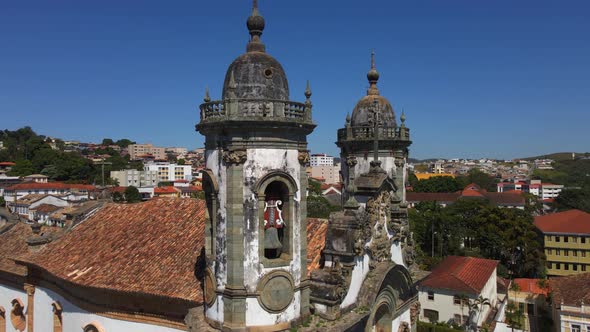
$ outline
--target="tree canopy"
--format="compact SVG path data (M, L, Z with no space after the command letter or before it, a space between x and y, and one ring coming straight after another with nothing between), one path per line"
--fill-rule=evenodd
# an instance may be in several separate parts
M486 201L469 199L461 199L453 204L443 208L432 202L424 202L417 205L415 209L410 210L411 229L426 263L433 260L424 256L470 255L499 260L502 265L498 270L501 275L503 271L511 270L516 277L537 277L543 275L545 258L542 247L542 243L535 230L532 216L524 210L495 207Z

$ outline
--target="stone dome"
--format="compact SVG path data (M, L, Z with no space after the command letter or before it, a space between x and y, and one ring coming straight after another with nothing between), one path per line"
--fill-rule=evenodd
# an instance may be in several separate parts
M222 94L224 99L235 98L270 99L289 100L289 90L286 75L280 63L274 58L265 52L265 47L260 38L265 26L264 18L260 15L255 0L253 10L246 23L251 38L247 46L247 52L235 59L229 67L226 74Z
M394 110L390 102L384 97L380 95L376 84L379 78L379 74L375 67L374 52L371 57L371 68L367 75L370 86L367 91L367 95L360 99L356 105L352 113L351 126L355 127L362 126L373 126L373 120L375 112L374 109L377 108L379 113L378 117L378 121L381 127L396 127L396 120Z
M248 52L238 57L229 67L226 74L223 89L223 99L232 98L274 99L283 100L289 100L289 89L286 75L281 65L276 59L264 52ZM230 91L233 91L233 96L230 96Z
M351 124L353 127L362 126L373 126L374 111L373 110L376 105L379 110L379 115L378 117L379 125L383 127L396 127L396 121L393 107L387 99L379 95L366 95L356 105L352 113Z

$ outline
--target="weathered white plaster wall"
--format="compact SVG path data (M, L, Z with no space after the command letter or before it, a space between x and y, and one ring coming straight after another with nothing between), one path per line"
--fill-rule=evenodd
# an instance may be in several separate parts
M12 300L16 299L20 299L25 307L25 313L28 307L27 300L27 295L25 291L17 289L7 286L0 284L0 306L3 306L6 311L6 332L17 332L12 325L10 321L10 313L12 309Z
M301 220L299 204L301 192L300 176L301 166L298 159L298 151L291 149L247 149L247 160L244 165L244 186L243 191L244 205L254 207L254 212L250 216L245 215L245 229L253 230L252 236L244 236L244 283L249 292L255 292L259 282L264 275L273 271L282 270L289 272L293 279L295 288L299 286L302 272L301 261ZM297 190L294 194L289 215L283 215L292 245L292 258L288 266L272 268L264 267L259 256L259 236L258 232L260 224L257 199L253 187L256 182L267 174L276 170L287 173L295 180ZM293 302L281 314L271 314L264 310L255 298L248 298L246 312L246 326L271 325L296 319L300 316L300 294L296 291Z
M131 331L154 332L177 332L182 330L154 325L107 318L84 310L74 305L66 300L58 294L50 290L38 287L34 296L34 327L35 331L52 331L53 327L53 318L52 303L58 301L61 305L63 309L62 316L63 332L80 332L84 326L90 323L96 322L107 332L126 332Z
M403 254L401 246L399 242L393 242L390 249L391 251L391 258L393 262L399 265L406 267L405 263L403 259Z
M411 322L410 309L408 309L405 311L392 321L392 327L391 331L397 331L399 330L399 326L404 322L408 323L408 324L411 328Z
M359 176L360 174L367 173L370 169L370 164L373 159L373 154L370 152L365 160L364 155L356 155L357 160L357 164L354 168L355 172L355 176ZM386 171L388 175L392 178L396 176L396 171L397 167L395 164L395 157L391 156L385 156L379 155L379 161L381 161L381 168Z
M226 211L227 193L226 189L227 178L226 169L221 159L221 151L217 150L205 150L206 162L206 167L211 170L218 184L219 191L217 196L219 204L217 213L216 232L216 258L212 267L215 274L218 289L224 290L227 282L226 249L225 245L226 231ZM206 309L206 316L210 319L221 322L223 321L224 315L223 297L219 295L214 306Z
M291 321L297 319L300 315L301 309L300 305L301 301L299 291L294 293L293 299L289 306L281 313L275 314L270 313L263 309L256 298L246 298L246 326L268 326Z
M428 289L424 288L419 290L419 301L421 305L420 320L426 322L430 322L424 315L424 310L426 309L438 311L439 315L439 321L444 322L448 322L454 320L454 315L456 314L464 316L469 316L469 309L467 305L462 306L459 304L454 304L454 295L461 295L457 292L446 290L434 290L434 300L428 300ZM471 302L477 297L472 294L464 294L469 297Z
M352 272L350 287L349 286L348 291L343 301L340 306L340 308L345 308L355 303L363 283L369 271L369 265L370 257L366 254L362 257L355 257L355 265Z

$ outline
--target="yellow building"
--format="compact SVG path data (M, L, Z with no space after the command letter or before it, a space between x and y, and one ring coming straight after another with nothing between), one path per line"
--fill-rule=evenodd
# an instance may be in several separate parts
M432 177L441 177L446 176L455 178L454 177L456 176L454 174L448 173L415 173L416 176L418 180L423 180L428 179Z
M590 214L579 210L571 210L563 212L536 217L534 223L543 235L544 243L544 250L547 257L547 263L548 275L553 276L562 276L590 272Z

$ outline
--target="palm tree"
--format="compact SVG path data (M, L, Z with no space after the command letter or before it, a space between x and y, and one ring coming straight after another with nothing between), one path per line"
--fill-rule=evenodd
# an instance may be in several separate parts
M471 310L471 312L476 312L478 313L475 322L474 326L472 326L472 330L477 331L477 328L480 317L484 306L491 306L489 299L485 298L481 295L470 304Z

